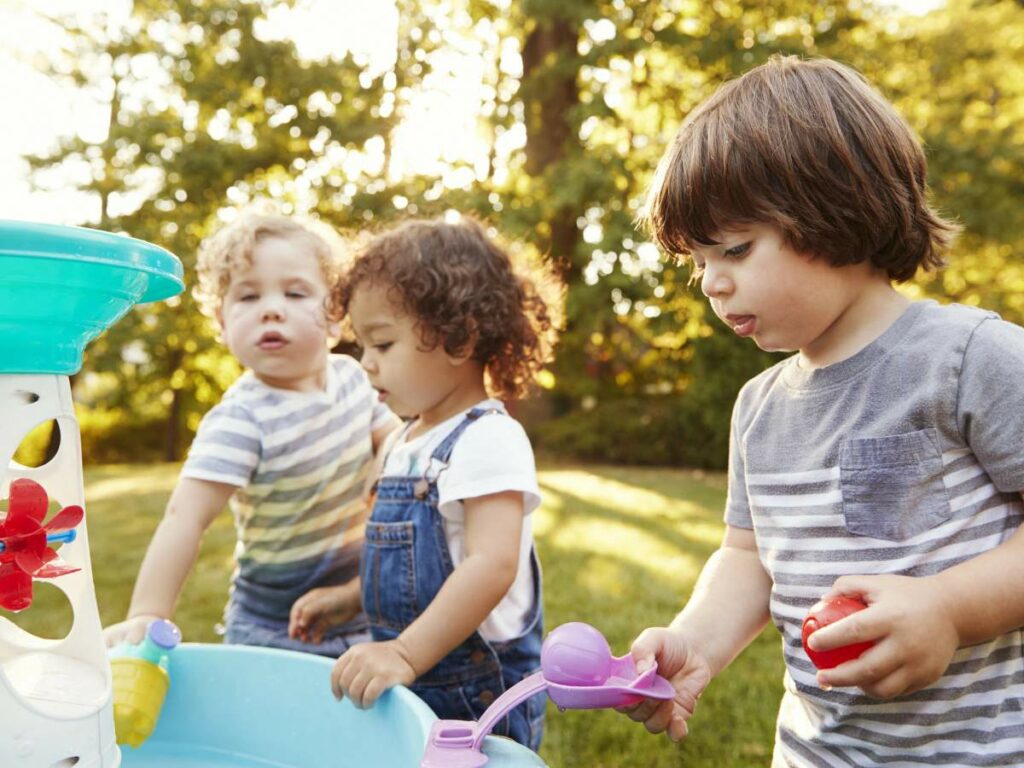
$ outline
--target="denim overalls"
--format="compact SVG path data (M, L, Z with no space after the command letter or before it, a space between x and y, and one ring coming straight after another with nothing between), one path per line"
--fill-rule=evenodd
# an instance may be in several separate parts
M446 436L433 453L422 477L381 476L376 487L376 498L366 530L361 570L363 606L375 641L393 640L426 609L454 569L438 505L437 477L447 466L453 447L466 428L477 419L501 411L475 408ZM440 719L478 720L490 704L508 688L539 669L542 632L539 562L533 549L530 558L534 584L534 603L523 635L509 641L489 642L476 631L410 687L429 705ZM541 693L520 705L494 729L493 733L507 736L537 751L542 737L546 697Z

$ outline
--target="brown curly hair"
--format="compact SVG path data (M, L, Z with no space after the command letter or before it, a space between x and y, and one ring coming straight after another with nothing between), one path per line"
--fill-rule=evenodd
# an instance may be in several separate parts
M482 225L471 217L461 216L456 221L411 219L371 239L357 254L351 267L342 277L336 291L336 302L346 313L356 289L366 284L384 288L389 298L415 318L423 342L429 350L441 345L448 354L464 353L468 344L473 344L472 357L484 366L489 391L506 400L524 396L545 364L550 360L556 335L561 301L561 288L544 262L514 265L511 256L490 238Z

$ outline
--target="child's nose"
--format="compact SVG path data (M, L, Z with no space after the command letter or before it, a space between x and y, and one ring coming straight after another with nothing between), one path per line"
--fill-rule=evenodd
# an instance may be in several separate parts
M734 287L733 281L730 277L717 267L706 265L704 273L701 280L701 289L705 296L709 298L718 298L729 294L733 291Z
M262 308L261 316L264 321L277 320L283 320L284 316L284 310L281 302L274 299L267 299Z

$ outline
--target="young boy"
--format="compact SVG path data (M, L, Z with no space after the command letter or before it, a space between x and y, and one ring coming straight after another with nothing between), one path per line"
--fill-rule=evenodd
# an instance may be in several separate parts
M286 217L249 214L241 217L205 242L199 254L197 299L205 312L217 320L226 346L247 369L203 419L166 510L143 561L126 621L107 629L107 644L139 640L153 617L170 618L206 529L229 501L237 527L236 566L226 613L226 642L305 650L336 658L352 644L369 638L359 599L358 570L366 508L363 492L374 450L399 421L377 397L359 363L346 356L331 356L328 351L336 314L330 296L337 274L336 251L312 228Z
M798 353L749 381L738 397L732 420L729 485L724 542L705 566L689 602L668 628L649 628L636 639L632 653L642 670L655 663L679 691L674 702L642 704L629 713L651 730L681 740L701 691L772 620L781 633L786 671L773 766L926 765L1024 765L1024 535L1018 531L1024 512L1024 331L981 309L910 301L892 287L924 267L937 267L955 229L928 208L924 153L906 123L858 74L832 60L774 59L727 84L688 117L659 168L648 216L656 238L671 252L691 258L714 311L727 325L765 350L794 350ZM860 658L817 673L801 646L801 622L819 597L841 595L861 598L869 607L812 635L811 646L820 651L862 641L875 642Z

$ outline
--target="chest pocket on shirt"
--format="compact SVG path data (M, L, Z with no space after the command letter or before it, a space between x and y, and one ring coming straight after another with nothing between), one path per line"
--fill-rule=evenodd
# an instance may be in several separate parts
M949 518L951 512L947 493L943 481L943 467L936 429L931 428L914 432L874 438L856 438L848 440L841 449L840 464L843 510L847 528L852 534L894 541L904 540L937 526Z

